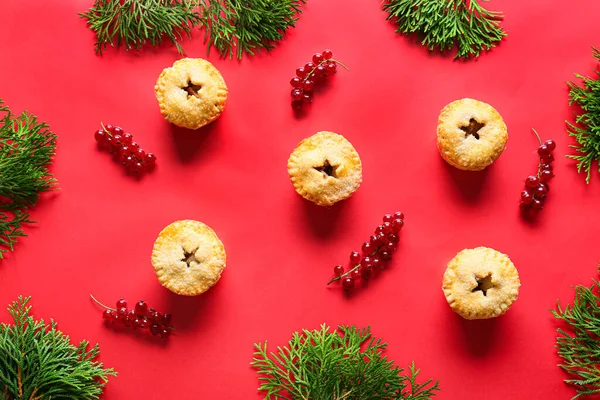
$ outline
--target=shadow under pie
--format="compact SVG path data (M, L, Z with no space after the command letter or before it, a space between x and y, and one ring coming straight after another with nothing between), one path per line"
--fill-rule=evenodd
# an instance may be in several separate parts
M196 130L187 129L170 124L171 135L177 157L182 163L188 163L208 153L211 153L216 147L219 128L219 120Z
M337 231L343 228L340 224L340 220L348 207L352 202L352 198L337 203L333 206L328 207L324 207L296 196L297 200L297 204L301 204L304 213L306 217L305 219L311 230L318 238L326 239Z
M468 171L457 169L446 162L441 158L439 158L441 163L443 163L446 171L451 178L456 191L462 199L470 203L476 202L480 199L484 185L489 178L491 172L493 172L493 165L490 166L480 171Z

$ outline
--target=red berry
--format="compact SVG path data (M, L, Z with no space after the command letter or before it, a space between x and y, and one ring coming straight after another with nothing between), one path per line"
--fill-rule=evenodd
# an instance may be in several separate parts
M165 338L169 337L170 333L169 329L162 329L161 333L160 334L161 338Z
M156 336L160 334L162 330L160 326L161 325L156 324L152 324L149 329L150 331L153 336Z
M351 266L352 265L358 265L361 261L361 257L360 253L356 252L351 252L350 257Z
M534 196L537 199L541 199L545 197L547 193L547 190L545 186L542 186L540 183L540 186L539 186L535 189Z
M160 323L161 318L161 314L158 312L152 309L150 309L148 313L148 318L151 323Z
M312 93L305 93L303 96L303 102L307 104L308 104L312 103L312 99L313 97Z
M539 179L537 176L531 175L526 179L525 183L527 188L534 189L539 185Z
M309 71L306 71L304 67L300 67L296 69L296 73L297 77L301 78L301 79L305 78L308 72Z
M393 220L392 225L392 229L394 233L395 233L399 232L402 228L404 224L403 220L398 218L397 218Z
M377 237L377 245L380 246L386 243L387 241L386 234L384 233L380 233L376 235Z
M297 100L292 102L292 106L293 110L298 111L302 110L303 106L303 102L301 100Z
M342 265L336 265L334 268L334 276L338 277L342 275L344 271L344 269Z
M399 241L399 237L398 235L393 233L389 233L387 238L390 243L397 244Z
M545 164L551 164L554 160L554 158L552 154L549 154L549 155L542 157L541 158L542 163Z
M130 145L133 140L133 135L132 135L129 133L124 133L120 136L122 136L121 142L125 145Z
M383 252L379 253L380 256L382 261L390 261L392 258L392 256L390 252L388 251L381 251Z
M152 153L147 153L145 157L145 164L147 168L154 167L156 163L156 156Z
M172 315L167 313L168 314L163 314L161 318L161 322L162 324L167 326L169 325L171 321Z
M548 184L544 182L542 182L541 181L540 186L542 186L546 188L546 192L548 193L550 192L550 188Z
M520 204L520 208L521 212L526 213L530 211L532 207L531 203L527 204L526 204L522 202Z
M324 77L326 73L326 69L324 66L318 65L315 70L314 75L318 78Z
M363 254L366 255L368 255L372 253L374 249L370 242L364 242L361 249Z
M149 322L147 318L145 317L143 317L138 320L140 321L138 325L138 326L140 329L144 329L148 328L149 324Z
M525 190L526 191L521 192L521 200L523 204L529 204L533 201L533 197L529 191Z
M143 173L145 168L144 167L144 166L140 161L136 162L132 165L131 170L133 173L139 175Z
M303 98L303 93L302 89L298 88L296 88L291 91L291 94L293 101L301 101Z
M140 327L141 322L141 318L136 317L132 320L131 325L134 330Z
M301 87L302 83L302 81L299 77L295 77L291 79L290 84L293 86L291 87L297 88Z
M139 144L137 142L133 141L132 141L129 146L132 150L132 151L136 149L137 148L139 148Z
M117 308L117 312L118 316L124 318L128 311L127 308L123 307L122 307L118 309Z
M325 59L321 53L315 53L312 58L313 62L316 64L322 63L321 62Z
M327 49L322 52L322 54L323 58L328 60L332 58L332 51L328 49Z
M359 280L361 276L361 272L362 268L359 267L359 268L353 270L350 274L351 278L355 280Z
M549 155L550 155L551 151L548 147L547 145L543 144L538 148L537 152L540 157L545 157Z
M535 199L531 204L532 209L538 211L542 210L543 208L543 201L539 199Z
M108 124L104 126L105 130L111 134L111 135L114 134L114 126L110 125L112 124Z
M350 290L354 288L354 279L350 277L347 277L342 279L342 287L346 290Z
M379 257L373 257L371 262L373 269L377 270L381 270L384 269L384 264Z
M144 317L147 315L148 310L148 306L146 302L142 300L140 300L135 306L135 311L136 315Z
M395 243L389 242L385 245L384 250L385 248L389 249L386 251L393 253L397 248L397 244Z
M111 310L105 309L102 315L102 317L103 319L111 321L114 317L115 316L115 312Z
M374 232L376 236L377 235L381 233L385 233L385 228L382 223L381 225L378 225Z
M554 151L556 147L556 143L552 140L547 140L545 143L545 144L548 148L550 151Z
M311 72L315 67L315 64L311 62L307 62L309 63L305 64L304 68L307 72L307 74Z
M138 149L133 149L132 153L135 158L139 161L143 161L145 158L146 154L144 150L140 148L136 148Z
M94 134L94 137L97 143L103 143L106 139L108 136L104 130L100 129L101 130L97 130Z
M372 260L369 256L365 257L361 260L361 266L365 267L369 266L369 268L372 264Z
M371 278L372 274L372 269L370 268L365 268L361 270L361 278L364 280L368 280Z
M392 228L392 223L388 222L385 222L382 224L383 228L383 233L387 233L385 234L391 233L393 229Z
M118 126L115 126L113 129L113 134L116 135L123 135L124 132L122 128Z
M325 67L326 73L329 75L333 75L337 70L337 68L336 63L330 62L332 63L328 63Z
M401 212L395 212L394 214L394 218L397 219L404 220L404 214Z
M392 214L385 214L383 218L383 222L387 222L391 223L393 221L394 217Z
M539 175L541 183L542 182L546 182L550 181L553 177L554 176L551 170L543 169L540 173Z
M372 246L376 248L379 244L379 239L377 235L375 234L370 236L369 242L371 245Z
M314 88L314 81L307 79L302 84L302 89L307 92L312 92Z
M120 147L123 145L122 142L122 136L117 134L116 134L114 135L113 136L113 145L116 147Z
M127 303L125 299L122 298L116 302L116 307L117 309L121 308L125 308L127 307Z

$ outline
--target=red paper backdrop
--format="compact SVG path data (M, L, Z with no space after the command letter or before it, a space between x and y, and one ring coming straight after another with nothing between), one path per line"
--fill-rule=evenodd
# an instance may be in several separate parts
M161 117L152 91L159 72L180 57L173 47L130 53L109 48L101 58L93 53L94 37L77 14L91 6L92 0L3 0L0 5L0 96L17 112L27 109L49 123L60 138L53 170L60 182L61 192L45 196L32 213L39 222L0 265L0 303L3 308L20 294L33 296L35 316L56 319L73 340L87 339L101 344L101 360L120 373L107 384L104 399L259 399L257 378L250 366L254 342L268 340L274 345L285 344L294 330L318 327L320 323L368 325L389 343L389 356L404 367L414 359L425 377L440 378L442 399L567 399L575 393L564 384L554 347L557 324L548 311L558 300L572 300L572 284L589 283L597 275L600 184L596 175L589 186L564 156L570 150L564 122L571 117L565 82L576 72L591 74L596 66L590 46L600 46L599 2L586 0L572 6L560 1L494 1L488 5L506 12L504 26L509 35L499 47L471 62L430 53L411 39L397 35L376 0L310 0L295 28L275 51L239 61L207 57L222 71L230 91L227 108L217 123L197 132L178 132ZM505 316L491 321L464 321L449 310L440 287L445 264L461 249L482 245L508 253L520 272L522 287L519 299ZM149 261L157 232L173 220L198 219L213 227L226 246L228 265L218 286L197 298L178 297L159 285ZM287 157L300 140L322 129L346 135L360 153L364 166L364 183L349 201L329 209L315 207L296 195L286 173ZM443 163L435 146L437 115L446 103L467 96L490 103L503 115L509 130L508 148L499 160L482 174L461 173ZM358 250L385 212L405 211L406 227L390 270L348 299L337 286L325 287L333 265L346 262L350 250ZM131 302L143 298L159 310L172 312L178 333L167 342L104 327L100 309L87 297L90 293L111 304L123 295ZM106 154L96 150L92 135L101 121L121 125L158 158L159 169L139 182L130 178ZM546 207L537 223L525 224L518 214L518 200L524 178L536 169L536 140L529 128L557 141L556 177ZM318 93L306 118L295 119L290 106L289 83L295 68L326 47L352 70L339 72L327 87ZM190 57L207 56L200 32L184 43Z

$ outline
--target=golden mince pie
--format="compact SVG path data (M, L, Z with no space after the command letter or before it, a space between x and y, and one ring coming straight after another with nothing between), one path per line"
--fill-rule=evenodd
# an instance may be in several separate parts
M178 126L190 129L197 129L210 123L220 116L226 104L228 89L220 72L208 61L198 58L186 58L177 61L170 67L163 70L158 79L155 86L155 92L162 114L166 120Z
M500 114L489 104L468 98L464 98L453 102L445 106L439 115L437 131L437 145L443 159L451 165L462 170L479 171L492 164L504 151L508 137L507 128Z
M443 289L446 299L453 310L465 319L482 319L493 318L504 314L518 297L520 282L517 270L508 256L493 249L484 247L480 247L473 249L466 249L461 251L449 262L443 278Z
M154 244L152 255L152 263L159 281L166 288L177 294L189 296L199 295L205 292L217 283L226 265L226 256L224 246L212 229L201 222L192 220L183 220L174 222L163 229L160 233Z
M322 206L330 206L351 196L358 188L362 181L362 165L359 155L349 141L341 135L330 132L319 132L314 135L301 141L288 159L288 173L295 190L304 198Z

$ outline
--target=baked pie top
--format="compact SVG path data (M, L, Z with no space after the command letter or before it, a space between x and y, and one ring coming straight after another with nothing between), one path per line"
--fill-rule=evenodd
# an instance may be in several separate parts
M167 68L162 71L155 85L155 92L161 112L167 121L179 126L190 129L197 129L213 121L219 117L225 107L228 93L228 89L220 72L208 61L198 58L185 58L175 62L172 67Z
M482 319L496 317L506 312L518 296L520 285L518 271L508 256L493 249L484 247L480 247L473 249L466 249L461 251L449 262L443 278L443 289L446 299L453 310L466 319Z
M155 242L152 254L152 263L158 278L162 285L177 294L192 296L201 294L217 283L226 264L226 256L224 246L212 229L201 222L190 220L175 221L163 229L158 236Z
M330 206L351 196L358 188L362 181L362 166L360 158L353 146L341 135L330 132L319 132L314 135L301 141L288 159L288 173L297 192L306 199L323 206Z
M492 164L504 151L508 136L506 126L500 114L490 105L473 99L465 98L446 105L442 110L439 116L437 131L437 142L440 153L444 160L454 167L465 170L481 170Z

